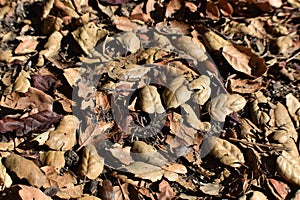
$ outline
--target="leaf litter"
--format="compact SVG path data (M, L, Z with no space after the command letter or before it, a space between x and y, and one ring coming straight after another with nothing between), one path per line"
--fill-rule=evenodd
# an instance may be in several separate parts
M299 3L293 0L245 1L229 1L225 0L196 2L147 0L140 2L123 0L75 1L50 0L43 3L27 1L18 2L14 1L0 1L1 40L0 103L0 145L1 149L0 180L1 199L176 199L283 199L299 197L299 95L299 26L296 22L299 17Z

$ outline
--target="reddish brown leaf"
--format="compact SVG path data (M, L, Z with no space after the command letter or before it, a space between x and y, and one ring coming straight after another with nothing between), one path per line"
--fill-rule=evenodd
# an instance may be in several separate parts
M167 181L163 180L159 185L159 191L161 191L157 194L157 198L160 200L169 200L173 199L174 196L175 198L176 193L175 193L170 185Z
M31 78L33 82L33 87L34 87L44 92L49 94L53 94L58 87L62 86L61 82L54 77L55 76L47 75L43 75L35 74L31 76Z
M102 186L100 190L100 196L102 200L115 200L115 196L113 186L112 188L112 184L110 180L107 179L102 182Z
M62 116L54 112L50 111L42 111L42 112L35 114L25 118L18 118L6 117L0 120L0 132L2 133L11 132L15 132L17 136L21 136L30 132L38 132L45 131L51 127L51 125L55 124L55 123L59 122L62 117Z

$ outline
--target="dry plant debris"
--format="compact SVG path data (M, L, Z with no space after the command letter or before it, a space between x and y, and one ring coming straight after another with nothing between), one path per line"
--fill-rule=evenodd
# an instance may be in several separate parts
M186 199L190 200L203 199L300 199L300 159L299 152L300 102L299 31L300 3L296 0L272 0L250 1L226 0L192 0L188 1L170 0L161 1L157 0L48 0L44 1L24 0L0 0L0 199L47 199L109 200L148 199L155 200Z

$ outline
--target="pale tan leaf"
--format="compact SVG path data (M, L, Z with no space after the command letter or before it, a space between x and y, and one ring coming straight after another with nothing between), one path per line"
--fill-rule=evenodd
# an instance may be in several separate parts
M167 108L176 108L190 99L192 92L188 90L187 86L188 82L184 76L179 76L171 81L167 88L163 93L162 96L165 104Z
M166 170L167 171L174 172L180 174L186 174L188 172L186 167L182 164L174 163L170 163L172 164L168 164L162 167L162 169Z
M46 142L45 144L50 148L54 150L60 150L64 151L69 150L75 145L76 141L76 131L79 124L79 121L77 117L73 115L66 115L60 122L58 126L55 130L50 133L49 138Z
M11 140L7 142L0 142L0 150L3 151L10 151L14 150L15 146L15 144L13 140Z
M58 173L60 171L63 166L64 168L65 162L64 153L66 152L60 151L50 151L52 150L45 152L41 152L40 155L40 159L43 165L54 166Z
M231 45L231 43L224 39L220 36L213 32L213 31L210 30L204 33L204 35L203 40L204 38L205 43L211 50L218 51L222 48L228 45Z
M56 170L54 166L43 166L45 167L41 167L41 169L45 174L47 178L48 182L48 183L45 188L52 187L56 187L61 188L66 187L72 185L76 183L76 178L74 174L70 171L66 172L64 172L62 176L61 173Z
M131 32L125 32L116 37L116 39L120 41L125 49L131 52L132 53L136 53L140 48L141 44L140 40L135 33Z
M87 24L86 24L82 27L80 27L76 30L72 32L72 34L74 38L80 46L84 52L88 55L91 55L91 52L94 48L99 40L105 37L108 33L108 31L97 26L95 23L91 22Z
M300 119L300 104L299 100L295 97L294 97L292 93L286 95L286 103L289 113L290 114L292 118L295 123L295 126L298 127L299 127Z
M284 130L288 133L289 137L293 138L296 142L298 139L298 134L295 128L287 110L283 104L279 103L278 103L275 109L274 108L275 120L276 125L279 129Z
M31 53L37 52L36 51L35 49L39 42L37 40L33 39L28 39L23 41L16 47L15 51L14 49L15 54L20 55Z
M31 85L29 80L30 78L30 77L29 73L23 70L19 73L19 76L17 77L13 86L13 91L24 93L26 93Z
M192 98L192 100L196 103L202 105L204 105L208 99L209 99L211 94L210 79L208 76L202 75L200 77L192 81L188 84L188 88L191 90L197 90L193 93Z
M60 18L56 16L48 15L50 16L48 16L44 19L43 19L41 27L43 33L46 34L50 34L56 31L62 30L61 29L63 25L63 20Z
M4 162L5 167L17 175L20 179L24 178L33 186L35 186L39 188L46 184L46 177L34 162L27 159L21 156L14 154L12 154L7 157L6 158ZM25 167L19 167L21 166L27 166Z
M268 0L269 3L272 7L279 8L282 6L282 1L280 0Z
M266 71L267 69L263 58L259 58L258 56L251 52L251 49L242 46L234 45L227 45L223 47L222 52L223 55L228 62L234 69L238 71L246 74L252 77L259 77L263 75Z
M136 158L138 160L146 162L156 166L161 166L165 164L166 164L167 160L158 152L157 151L152 145L148 145L148 144L142 141L135 141L131 150L133 153L133 155L132 156Z
M30 186L22 185L19 184L16 186L21 187L21 190L18 191L19 195L22 200L30 200L34 199L39 200L49 200L53 199L42 192L42 191L36 188Z
M156 87L154 86L149 85L144 87L140 90L140 102L142 110L148 113L161 113L165 112L165 110L162 104L159 93L158 92Z
M127 146L123 148L119 148L114 146L116 148L111 148L110 151L114 157L118 159L118 160L126 165L128 165L133 162L134 162L134 161L131 156L130 149L131 151L131 147Z
M74 7L70 1L63 1L63 2L59 0L55 0L54 2L54 6L61 11L63 15L69 16L74 18L78 18L80 17L77 12L76 12Z
M191 37L183 35L184 36L179 36L179 37L172 40L171 41L174 46L179 50L184 52L184 53L189 55L199 62L200 62L204 61L208 59L208 55L204 46L198 39L195 39Z
M222 191L224 187L220 184L216 183L201 183L200 188L201 191L205 194L206 194L214 196L220 196L220 194Z
M225 121L225 117L229 114L233 112L236 112L240 110L245 106L247 102L245 99L245 98L238 94L221 94L211 100L211 104L209 106L209 111L212 119L217 121L221 121L221 122Z
M294 184L298 186L300 186L300 161L299 157L293 157L292 155L285 151L283 151L281 155L277 158L276 162L277 170L282 177L289 182Z
M82 197L83 193L84 185L79 185L75 186L71 185L65 188L60 188L60 189L56 194L56 196L62 199L65 199L78 198Z
M160 180L163 176L164 174L164 170L157 166L156 166L142 162L135 162L125 167L120 168L120 170L125 170L133 174L137 177L144 179L147 179L153 182Z
M223 139L214 136L207 138L207 142L206 140L208 146L211 151L212 155L216 156L215 157L220 159L220 162L226 165L233 167L241 167L244 163L245 162L244 157L242 153L238 147L231 143Z
M96 179L102 172L104 168L104 159L98 155L98 153L95 147L96 146L90 145L86 146L85 146L83 150L83 154L79 170L78 169L78 174L82 176L85 176L90 179Z
M78 198L76 199L79 200L101 200L101 199L95 196L91 196L87 195L86 196Z
M250 196L249 200L267 200L268 199L262 192L258 191L254 191L252 192L251 192L249 196Z
M50 132L51 132L55 130L54 126L53 128L51 128L44 132L39 134L39 135L32 139L31 141L37 141L39 145L44 145L47 140L48 140Z
M67 80L70 85L71 86L72 86L76 85L77 81L81 78L81 75L86 71L82 68L69 68L64 70L64 76Z
M4 190L5 188L9 188L12 184L12 180L10 176L6 173L6 169L4 165L2 163L2 157L0 157L0 191Z
M124 31L133 31L139 28L139 25L129 19L129 18L121 16L122 17L120 17L116 15L115 15L111 18L113 22L113 23L119 30Z
M195 113L191 106L187 104L182 104L181 107L185 110L186 114L184 116L185 120L190 124L190 126L198 130L205 131L207 131L211 128L211 124L208 122L201 122L200 120Z
M44 5L43 10L42 17L43 19L47 17L49 14L53 6L54 2L54 0L47 0Z

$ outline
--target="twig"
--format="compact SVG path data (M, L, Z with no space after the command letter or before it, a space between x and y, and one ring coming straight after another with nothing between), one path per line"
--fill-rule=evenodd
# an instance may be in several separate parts
M241 142L247 145L251 145L265 147L267 148L280 149L288 151L292 150L291 149L286 147L280 146L280 144L269 144L271 145L265 144L255 143L243 140L233 138L229 138L229 140L237 142Z

